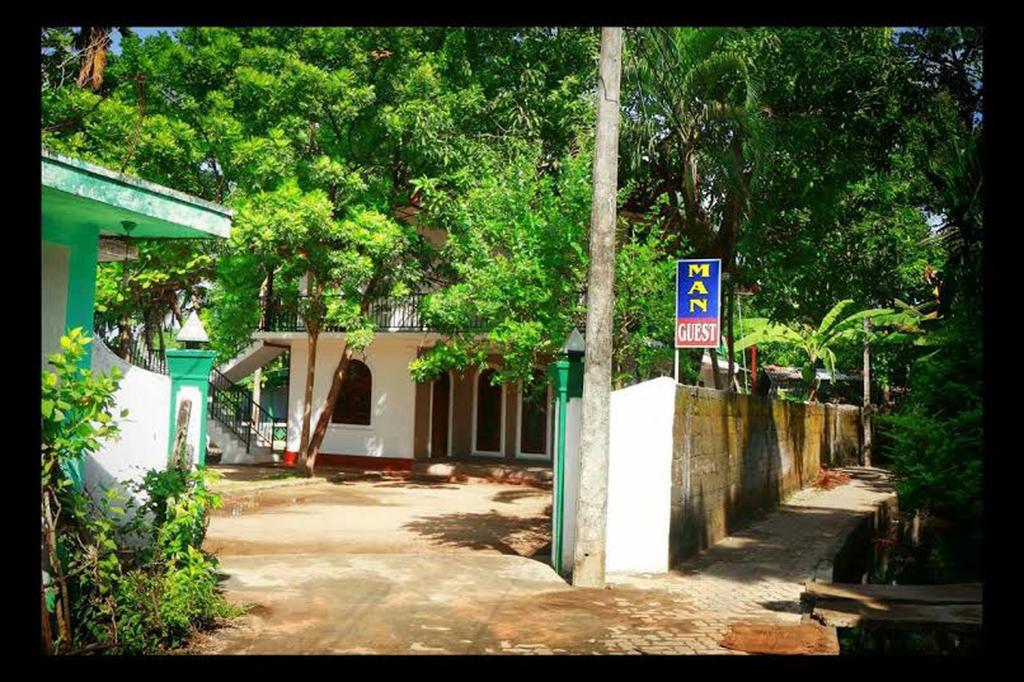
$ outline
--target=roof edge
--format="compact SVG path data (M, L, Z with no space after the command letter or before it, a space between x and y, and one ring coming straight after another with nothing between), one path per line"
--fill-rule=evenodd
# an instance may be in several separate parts
M57 153L42 147L41 152L42 159L65 166L124 185L219 214L225 218L232 219L235 213L232 209L159 184L117 172L96 164Z

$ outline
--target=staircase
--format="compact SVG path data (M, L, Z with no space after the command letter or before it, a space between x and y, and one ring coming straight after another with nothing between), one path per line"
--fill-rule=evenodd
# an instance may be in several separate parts
M279 456L269 447L249 444L248 450L245 442L218 420L213 418L208 418L207 423L208 450L219 450L221 454L219 463L226 464L255 464L275 462L279 460Z
M209 447L220 452L220 463L230 464L245 463L250 464L279 461L277 453L284 450L286 423L276 421L264 408L253 401L249 391L233 382L218 370L214 368L209 381L209 403L207 429Z
M220 366L217 371L226 379L231 382L235 382L254 372L276 358L288 348L284 346L269 345L262 340L256 340L241 350L237 355Z

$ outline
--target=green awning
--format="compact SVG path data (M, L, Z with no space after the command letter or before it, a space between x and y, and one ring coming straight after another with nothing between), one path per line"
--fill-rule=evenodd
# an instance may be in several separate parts
M90 163L61 155L42 149L42 220L44 228L59 226L64 230L79 227L97 229L101 235L124 236L123 221L131 221L137 226L131 232L132 238L225 238L229 236L233 212L228 208L146 181L129 177Z

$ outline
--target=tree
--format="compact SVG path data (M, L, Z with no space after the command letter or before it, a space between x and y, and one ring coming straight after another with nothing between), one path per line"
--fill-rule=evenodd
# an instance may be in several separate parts
M768 343L780 343L799 348L805 356L801 377L808 388L808 400L816 401L819 382L816 373L819 360L823 361L825 367L834 378L836 370L836 346L845 341L849 341L864 333L861 328L862 320L869 319L879 324L896 324L911 319L905 314L897 315L896 311L886 308L863 310L841 318L843 311L854 302L848 299L836 303L816 327L803 323L792 323L788 324L772 323L768 318L752 318L745 321L746 335L736 342L737 349L742 350L753 345Z
M901 31L896 40L909 65L906 89L916 103L907 153L922 178L922 202L932 214L936 241L944 258L930 275L942 316L932 327L929 352L911 360L906 383L909 390L896 409L880 418L879 449L889 460L901 502L901 509L919 516L934 515L946 519L951 529L934 535L924 567L938 583L981 579L983 446L983 280L981 268L984 230L980 199L983 183L982 30L968 27L931 27Z
M429 380L442 372L483 365L489 353L500 353L503 360L495 375L496 382L533 381L533 369L558 348L582 314L581 300L587 256L582 247L592 191L590 143L585 137L577 154L558 159L558 172L537 170L544 154L539 144L513 143L478 157L478 173L456 193L441 192L433 183L424 184L425 220L446 230L447 239L426 275L441 286L426 297L423 310L425 323L445 337L412 363L413 376L419 381Z
M749 215L759 113L756 87L745 54L729 30L665 28L636 29L633 58L629 60L626 133L629 167L647 180L639 184L628 205L643 210L664 196L662 219L680 241L685 237L700 257L721 258L726 279L727 333L730 377L733 373L732 328L737 243L742 226ZM713 376L719 384L717 354L712 350Z
M663 375L663 368L671 366L674 349L674 317L675 255L671 249L676 240L668 237L655 222L652 227L629 229L628 235L616 247L614 310L613 383L615 388ZM695 378L688 367L684 367L682 381Z
M735 39L745 46L762 113L757 119L756 156L751 183L751 212L737 245L742 267L738 281L759 284L758 306L763 313L779 320L820 319L838 300L853 298L857 306L876 307L898 297L917 303L928 290L922 274L928 265L935 266L936 249L926 241L930 231L922 205L920 174L907 150L914 99L906 90L907 65L887 28L774 28L753 30Z
M559 28L460 29L432 28L188 28L171 35L123 36L120 55L110 55L101 96L53 78L43 94L44 144L211 200L231 204L294 180L304 192L322 189L336 206L335 219L344 219L348 207L360 204L389 216L413 203L420 179L434 188L429 201L442 203L441 195L458 196L479 167L476 161L510 145L537 145L536 168L541 175L558 175L560 163L576 153L577 127L591 115L592 104L583 96L592 82L596 31ZM225 355L234 354L262 314L256 292L272 273L240 244L219 254L211 289L197 292L215 347ZM56 32L47 39L54 57L63 49ZM178 300L187 300L183 284Z
M341 240L340 227L333 217L334 207L323 191L304 192L293 182L278 189L253 195L241 203L232 238L237 251L250 253L267 272L277 272L282 289L298 292L299 278L307 277L308 295L296 300L308 339L307 379L303 405L302 440L303 448L308 443L312 405L312 392L318 338L327 314L325 287L329 285L336 265L331 246Z
M72 600L73 581L67 570L67 560L60 555L72 549L68 528L73 526L79 503L66 469L98 449L103 440L118 437L119 429L111 417L120 376L116 366L109 376L96 375L81 366L86 346L92 340L76 327L60 340L62 351L47 358L52 370L43 373L41 399L41 509L44 582L41 587L43 641L48 653L71 646L77 624L73 620L74 606ZM51 612L56 622L57 634L52 633Z
M615 263L615 228L617 212L617 182L622 29L605 27L602 32L598 85L590 243L590 259L588 271L586 341L580 443L580 478L577 502L573 579L574 586L603 587L605 576L605 536L607 520L607 488L609 445L609 418L612 362L612 334Z
M349 363L353 355L362 351L372 342L376 322L369 314L370 303L386 296L400 298L407 295L419 277L422 248L421 239L414 229L371 210L358 208L351 211L348 217L337 224L336 238L324 245L328 250L326 277L318 278L317 296L323 295L324 290L341 294L325 301L328 317L341 323L346 330L341 356L333 373L331 385L322 406L317 424L306 449L304 467L312 475L318 453L335 408ZM311 372L307 377L307 396L311 395L313 377Z

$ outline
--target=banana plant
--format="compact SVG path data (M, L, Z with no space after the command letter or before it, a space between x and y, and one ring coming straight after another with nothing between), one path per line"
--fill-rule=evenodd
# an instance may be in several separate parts
M913 308L897 310L889 308L870 308L842 317L843 312L854 302L850 298L839 302L825 315L817 327L800 322L785 324L777 323L765 318L753 318L743 321L744 336L735 343L735 350L741 351L753 345L767 343L779 343L801 349L807 358L802 368L802 379L807 386L809 400L816 401L819 383L816 372L819 360L823 362L834 382L836 358L834 349L839 343L856 338L864 333L862 320L868 319L886 327L901 326L908 330L914 328L920 312Z

